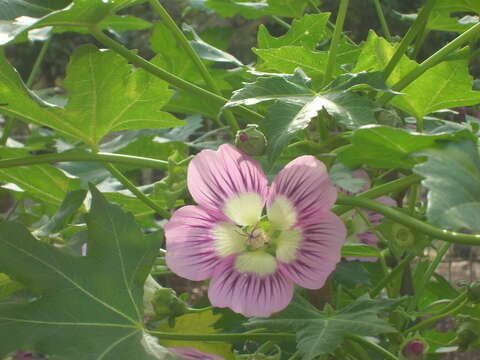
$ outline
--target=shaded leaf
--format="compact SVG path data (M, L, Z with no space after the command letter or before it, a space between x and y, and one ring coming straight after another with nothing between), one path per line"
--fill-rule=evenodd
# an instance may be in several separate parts
M157 344L155 339L146 334L143 327L143 284L153 263L161 239L146 238L135 223L132 216L124 213L117 206L107 203L97 190L92 189L93 201L88 220L89 233L87 257L74 256L36 240L22 225L6 222L0 224L0 269L39 295L33 302L17 305L0 305L0 317L2 321L0 351L2 356L18 348L28 349L61 358L89 359L172 359L166 349Z
M428 200L427 216L430 221L442 227L457 230L468 230L474 232L480 232L480 225L477 217L480 212L480 158L476 144L470 140L448 144L443 147L426 151L419 154L429 156L427 161L414 167L414 172L424 177L422 184L429 189Z
M48 213L53 212L63 201L68 191L79 189L80 184L79 180L68 176L60 170L50 165L41 165L30 165L27 167L18 167L4 168L0 169L0 182L7 182L2 186L17 192L24 193L47 206ZM27 156L26 152L20 149L0 148L0 157L4 159L9 158L13 158Z
M26 16L38 18L56 10L66 7L72 0L9 0L0 2L0 20L12 20L21 16Z
M379 300L371 300L364 296L359 298L346 307L332 314L321 312L303 298L296 295L290 305L282 312L275 314L270 319L252 319L248 324L253 327L265 328L283 331L295 331L297 338L297 347L305 360L310 360L320 355L333 352L343 341L345 336L350 333L365 336L373 336L397 331L385 321L378 318L379 314L392 310L405 299Z

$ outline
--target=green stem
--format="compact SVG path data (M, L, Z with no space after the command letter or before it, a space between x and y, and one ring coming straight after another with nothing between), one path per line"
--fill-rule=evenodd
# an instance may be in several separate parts
M217 95L221 95L221 93L207 68L201 59L191 45L188 39L158 0L148 0L153 9L158 13L165 24L179 42L182 47L196 66L202 77L210 90ZM233 132L236 133L239 129L236 119L230 111L225 110L224 113ZM220 121L219 126L222 127L224 126Z
M468 302L468 294L466 291L460 295L456 298L448 305L443 309L442 313L431 317L405 330L405 333L409 333L418 331L423 329L435 323L445 317L450 316L455 314L462 309L464 305Z
M146 167L164 170L168 169L168 161L127 155L107 153L94 153L83 151L72 151L58 154L47 154L11 159L4 159L0 160L0 168L6 168L51 163L77 161L85 161L113 163L136 165L142 167Z
M151 331L146 330L150 333L149 334L157 336L164 340L194 341L226 342L229 342L247 339L263 341L287 341L294 342L296 337L294 333L254 333L232 334L182 334L169 332Z
M44 59L47 51L51 42L52 36L50 36L43 44L37 57L35 61L29 76L26 82L26 86L30 89L33 83L37 76ZM0 139L0 145L5 145L8 139L11 135L14 128L15 128L16 120L11 118L7 118L5 124L3 133Z
M374 199L391 193L400 191L408 187L421 181L421 176L415 175L410 175L403 178L392 181L382 185L380 185L361 193L354 197L360 198L367 199ZM350 210L354 206L348 206L338 205L337 201L337 205L333 207L332 211L339 216Z
M383 359L390 360L398 360L398 358L394 355L382 347L368 340L361 336L353 334L348 334L347 337L348 338L357 343L362 345L367 348L375 352L380 355Z
M280 18L280 17L273 15L272 17L277 23L283 27L288 30L291 28L291 25Z
M427 23L425 23L421 30L419 32L415 41L413 52L411 57L415 60L417 59L419 55L424 43L428 36L430 31L427 28Z
M403 77L402 79L392 86L392 90L399 92L402 90L428 70L442 61L446 57L469 41L480 32L480 23L478 23L460 35L455 39L432 55L418 66ZM378 105L382 106L389 102L395 95L391 93L386 93L377 100Z
M381 25L382 31L386 39L390 42L392 42L392 38L386 19L381 5L380 0L373 0L376 12L379 19Z
M385 81L386 81L393 71L407 50L409 46L414 39L421 30L428 20L431 11L436 1L437 0L428 0L424 6L421 10L414 23L403 38L399 45L394 54L385 68L383 72L383 77Z
M123 186L132 192L138 199L142 201L151 208L164 218L169 219L171 215L168 211L160 207L152 200L142 192L126 177L113 165L109 163L105 163L105 167L114 177L118 179Z
M431 277L435 271L445 255L449 249L451 245L451 243L447 242L445 242L439 250L436 255L434 260L433 261L426 270L422 280L422 289L428 283Z
M210 102L212 106L219 107L223 106L228 100L228 99L200 87L173 74L159 67L144 59L114 40L108 36L100 29L96 27L89 28L92 36L101 43L124 57L137 67L142 68L148 72L166 81L173 86L199 96ZM261 122L263 120L263 116L243 106L239 106L231 109L233 111L255 123Z
M348 196L342 196L337 199L337 204L342 205L356 206L374 211L407 227L436 239L443 240L449 242L468 245L480 246L480 234L469 234L459 233L438 228L429 224L412 217L400 211L375 201L358 197Z
M340 0L340 3L338 12L334 31L330 45L328 56L327 64L323 84L325 85L329 83L332 79L336 62L336 56L340 39L342 34L347 11L349 2L349 0Z
M373 298L379 295L383 288L391 281L402 272L405 267L414 259L416 255L414 254L409 254L408 256L403 259L400 263L398 263L396 267L374 287L370 292L371 297Z

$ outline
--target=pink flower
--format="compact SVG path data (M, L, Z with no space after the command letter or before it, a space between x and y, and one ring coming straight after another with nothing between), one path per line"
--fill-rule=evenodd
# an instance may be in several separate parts
M189 360L224 360L224 359L216 355L205 353L200 351L193 348L183 347L170 347L169 350L176 355L180 356L182 359Z
M246 316L266 317L285 308L292 298L294 283L310 289L320 289L339 261L341 247L345 241L346 229L341 219L329 211L336 200L336 189L330 182L325 166L312 156L302 156L289 163L276 177L271 187L267 188L267 179L258 163L231 145L221 145L218 151L203 150L189 164L187 183L192 196L199 206L186 206L177 210L165 227L167 248L166 263L172 271L185 278L197 281L211 279L208 294L211 304L217 307L227 307ZM261 215L266 205L266 215Z

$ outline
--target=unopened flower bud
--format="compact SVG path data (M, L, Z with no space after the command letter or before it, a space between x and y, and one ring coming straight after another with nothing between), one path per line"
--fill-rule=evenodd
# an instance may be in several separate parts
M253 124L249 124L245 129L238 131L236 136L235 143L237 147L248 155L253 156L259 156L264 154L266 148L267 142L265 135L258 129L258 125Z
M152 302L153 308L157 318L163 318L168 316L173 317L179 316L185 314L188 310L187 304L178 298L175 293L172 289L165 288L161 288L156 291Z
M392 226L392 231L396 245L402 248L410 248L414 246L415 244L415 236L410 230L410 229L400 224L396 223Z
M405 346L403 350L403 355L408 359L415 359L423 354L425 350L425 346L423 342L419 340L413 340L408 343Z

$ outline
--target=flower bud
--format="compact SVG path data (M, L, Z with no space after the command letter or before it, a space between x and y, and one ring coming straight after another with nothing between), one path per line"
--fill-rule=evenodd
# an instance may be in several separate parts
M412 248L415 244L415 238L414 234L410 231L410 229L400 224L396 223L392 225L392 231L395 243L398 247L403 248Z
M408 343L407 343L403 349L403 355L408 359L415 359L423 354L425 350L425 346L423 342L419 340L412 340Z
M265 135L258 129L258 125L253 124L249 124L245 129L238 131L236 136L235 143L237 147L248 155L253 156L259 156L264 154L266 148L267 142Z
M172 289L165 288L161 288L156 291L152 302L153 308L157 318L174 317L179 316L185 314L188 310L187 304L177 297L175 293Z

